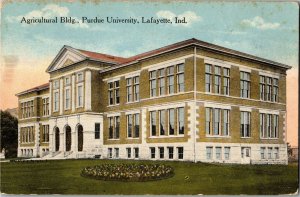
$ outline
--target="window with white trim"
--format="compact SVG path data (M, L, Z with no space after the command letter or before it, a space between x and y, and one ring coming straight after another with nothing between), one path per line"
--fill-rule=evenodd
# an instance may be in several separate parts
M120 103L120 90L119 81L115 81L113 82L109 82L108 85L108 93L109 101L109 105L115 105Z
M272 147L268 147L268 159L272 159Z
M100 139L100 123L95 123L95 139Z
M112 117L108 117L109 125L109 131L108 131L109 133L108 138L111 139L119 139L120 131L120 118L119 116L116 116Z
M54 110L55 112L58 111L59 107L59 93L60 92L56 91L54 93L54 101L53 99L54 105Z
M159 157L160 159L164 159L164 147L158 147L159 151Z
M65 89L65 107L66 111L68 109L70 109L70 89L68 88L69 89Z
M168 153L169 159L173 159L174 155L174 147L167 147L168 151Z
M150 74L150 97L155 97L156 95L156 71L151 71Z
M112 152L112 148L108 148L108 156L106 157L111 158L112 158L113 154Z
M225 95L229 95L230 81L230 69L228 68L223 68L223 94Z
M132 92L132 78L127 78L126 81L127 86L126 84L127 99L127 102L132 102L133 101L132 94L133 90Z
M175 110L173 109L168 109L168 131L169 135L174 135L175 133Z
M115 152L115 158L119 158L119 148L114 148Z
M177 123L178 127L178 133L179 135L183 135L185 131L185 119L184 121L185 114L184 109L185 108L181 107L176 111L178 111L177 115L178 119Z
M168 67L167 70L167 76L168 82L167 80L168 84L168 94L173 94L175 92L174 87L174 66L170 66L172 67Z
M78 85L77 88L77 107L83 107L83 85Z
M150 114L150 120L151 126L150 124L151 129L150 127L151 132L150 130L151 133L151 136L156 136L156 111L151 111Z
M266 159L266 148L265 147L261 147L260 149L261 159Z
M49 98L44 98L42 99L43 103L43 116L48 116L49 114Z
M274 150L274 159L279 159L279 147L275 147Z
M250 98L250 73L242 71L240 73L240 96L243 98Z
M133 78L133 82L134 82L133 86L134 98L133 96L134 100L135 101L139 101L140 97L139 92L140 92L139 87L139 76L137 76Z
M135 158L139 158L139 148L134 148L134 152Z
M217 66L215 66L214 69L214 75L215 73L214 78L214 91L216 94L220 94L221 92L221 67Z
M211 160L213 155L213 147L206 147L206 158L207 160Z
M115 104L119 104L120 102L120 92L119 81L115 81L114 84L115 88L114 86L115 90L114 88L115 94Z
M158 70L158 78L159 92L159 96L161 95L165 95L165 69L162 69Z
M230 116L229 115L230 111L228 109L210 108L206 107L208 108L205 108L205 123L206 135L209 136L229 136L229 125L230 119L229 121ZM222 123L221 125L221 121L222 119Z
M150 157L151 159L155 159L156 154L155 151L155 147L150 147Z
M260 137L266 139L274 139L278 138L278 132L279 120L279 116L275 114L270 114L260 113Z
M131 148L126 148L127 156L127 158L131 158Z
M184 86L184 64L180 64L178 65L177 66L177 92L184 92L185 87Z
M222 158L222 148L220 147L216 147L216 158L217 160L221 160Z
M278 102L279 94L278 79L277 78L273 78L273 88L272 101L274 102Z
M229 160L230 158L230 149L231 151L230 147L224 147L224 158L225 160Z
M241 115L241 124L240 128L241 132L241 137L251 137L250 128L250 112L243 112L242 110Z
M184 155L184 147L177 147L178 155L178 159L183 159Z
M265 100L265 76L260 76L260 98L261 100Z
M81 71L81 73L77 73L77 82L83 81L83 77L84 79L83 74Z
M212 92L212 86L211 88L212 84L212 65L206 64L205 67L205 91L208 92Z
M165 110L160 110L159 113L159 129L160 133L158 134L163 135L167 134L166 133L165 130L166 132L165 123Z

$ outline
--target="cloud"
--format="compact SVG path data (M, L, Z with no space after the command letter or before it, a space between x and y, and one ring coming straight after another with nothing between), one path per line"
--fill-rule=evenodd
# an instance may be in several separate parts
M58 17L68 17L70 12L68 8L66 7L62 7L58 5L54 4L51 4L47 5L43 8L38 10L34 10L24 15L14 16L7 16L6 18L7 22L20 22L24 16L26 20L27 19L40 18L42 18L41 17L49 19L51 18ZM67 23L65 24L66 26L74 28L88 28L90 27L86 24L81 23L82 22L75 17L71 17L74 19L80 23L77 23L73 24ZM38 23L32 23L32 25L36 25ZM24 23L22 24L26 26L26 24Z
M252 19L245 19L241 21L241 23L247 26L253 27L261 30L273 29L277 29L280 25L280 23L271 23L265 22L263 18L259 16L257 16Z
M197 22L202 20L201 16L198 16L195 12L189 11L184 12L181 14L177 15L170 11L166 10L161 10L156 13L156 16L160 18L165 18L170 19L173 23L171 23L175 26L183 26L187 27L191 26L192 23ZM178 19L185 18L187 23L174 23L175 19L175 17L176 17L180 18Z

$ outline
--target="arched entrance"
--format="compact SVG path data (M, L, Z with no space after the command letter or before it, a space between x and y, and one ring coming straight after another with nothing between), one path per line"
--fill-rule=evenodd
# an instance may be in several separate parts
M55 151L59 151L59 147L60 141L59 142L60 138L60 132L58 127L56 127L55 130Z
M66 151L70 151L71 149L71 128L68 124L65 128L65 137Z
M83 149L83 129L82 125L78 125L77 130L78 139L77 137L78 140L78 151L82 151Z

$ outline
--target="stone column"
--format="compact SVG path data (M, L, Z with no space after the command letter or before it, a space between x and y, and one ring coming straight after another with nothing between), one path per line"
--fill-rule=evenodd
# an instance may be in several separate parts
M72 74L72 88L71 93L72 91L72 96L71 100L72 104L71 103L72 107L72 112L76 111L75 110L75 99L76 101L75 96L75 86L76 88L75 79L75 74Z
M91 70L87 70L85 73L85 96L84 98L85 104L84 106L86 111L91 111Z
M76 151L76 147L75 142L76 144L76 127L74 128L72 128L71 133L71 143L72 141L71 146L71 151L77 152Z
M60 90L59 88L60 94L59 99L60 107L59 114L62 115L63 113L63 102L64 104L63 99L63 78L61 78L60 81Z
M65 133L64 128L60 130L60 144L59 151L65 152Z

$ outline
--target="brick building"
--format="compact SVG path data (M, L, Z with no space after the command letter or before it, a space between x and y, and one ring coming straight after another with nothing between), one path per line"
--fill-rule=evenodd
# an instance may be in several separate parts
M286 128L286 72L290 66L268 60L194 39L190 39L127 58L119 57L77 49L67 46L62 48L46 70L50 77L49 83L18 93L19 103L19 138L18 157L41 157L47 159L82 158L96 157L103 158L172 160L231 163L287 163Z

